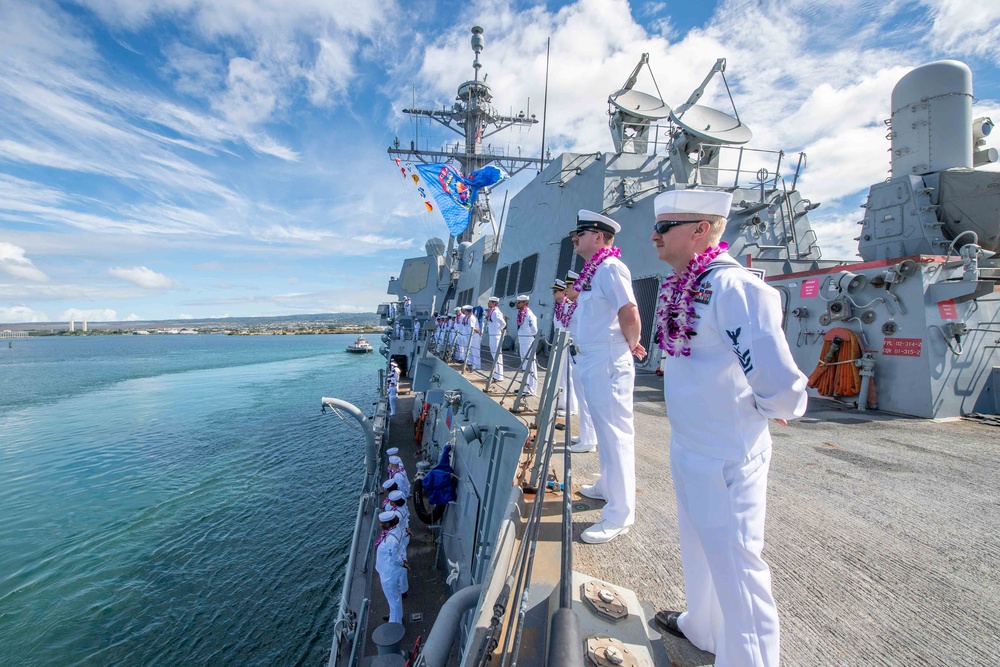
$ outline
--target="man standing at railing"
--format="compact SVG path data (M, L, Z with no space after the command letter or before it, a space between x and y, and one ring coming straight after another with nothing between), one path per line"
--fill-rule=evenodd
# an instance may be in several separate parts
M807 405L806 378L795 365L781 327L782 312L779 293L731 259L721 238L731 208L732 194L717 191L677 190L657 195L654 204L656 219L652 241L659 257L675 270L663 285L658 299L656 341L664 352L664 393L671 429L670 462L677 500L679 538L688 611L660 611L655 619L669 633L686 638L700 649L715 653L718 667L776 667L779 663L779 619L772 594L770 570L761 557L764 541L766 487L771 454L770 417L787 426L786 420L803 415Z
M485 317L488 328L489 342L491 353L495 361L493 376L493 381L503 381L503 373L502 339L506 324L506 319L498 307L499 299L496 295L488 298L488 310Z
M529 366L527 359L533 348L535 337L538 331L537 318L528 305L530 298L526 295L519 295L516 300L517 318L517 330L519 350L521 361L521 369L527 376L527 381L525 387L525 393L533 396L537 394L537 364L533 355Z
M599 444L600 476L594 485L580 487L580 494L606 501L600 521L586 529L580 537L586 543L605 543L628 531L635 518L635 479L633 395L635 374L633 356L645 358L645 350L639 341L641 328L640 316L632 288L630 271L620 259L620 250L613 245L615 234L622 229L614 219L591 211L579 210L575 231L570 234L577 253L587 261L572 289L578 303L572 317L578 320L574 328L577 352L576 361L582 393L589 406Z

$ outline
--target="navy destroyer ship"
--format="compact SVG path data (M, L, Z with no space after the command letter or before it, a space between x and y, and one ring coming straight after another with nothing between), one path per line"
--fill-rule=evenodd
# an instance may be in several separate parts
M492 104L493 92L480 73L484 30L474 27L474 78L461 84L452 107L405 110L457 131L464 143L434 151L394 144L387 152L400 165L450 160L465 175L495 162L511 173L533 167L539 173L506 203L502 231L486 187L471 205L471 224L457 235L427 241L424 255L405 260L379 309L385 329L380 353L399 366L402 379L394 416L385 394L371 415L331 397L322 404L358 420L367 433L366 467L329 665L707 665L714 660L649 622L659 607L684 608L668 452L669 430L656 371L661 353L652 342L655 301L668 269L649 248L654 195L669 189L699 187L734 193L725 239L732 255L781 292L786 334L797 364L813 381L808 415L775 434L766 546L783 625L782 661L791 665L997 664L1000 630L996 481L1000 367L1000 173L981 168L999 157L987 144L993 121L973 116L972 72L961 62L944 60L915 68L895 85L887 127L891 176L872 186L858 217L858 260L826 259L809 216L819 206L797 190L806 155L750 146L753 135L735 109L723 111L699 104L707 88L725 81L726 61L718 60L695 91L667 91L678 105L636 89L647 55L607 101L614 151L527 157L491 150L488 136L507 127L537 123L531 115L501 115ZM582 265L568 237L580 208L604 212L623 225L616 241L630 270L643 324L641 343L653 353L636 367L637 522L630 534L606 545L582 545L577 537L601 505L574 492L596 472L596 455L569 453L574 418L558 410L558 372L567 363L570 340L552 327L551 281ZM435 334L435 316L497 296L509 322L514 319L513 297L528 294L541 331L527 353L540 364L539 396L528 396L514 336L505 336L503 380L494 380L495 357L482 345L482 370L472 370L452 338ZM382 622L387 607L374 572L378 509L388 447L397 447L414 484L410 580L403 624ZM420 482L433 467L451 480L453 501L432 505Z

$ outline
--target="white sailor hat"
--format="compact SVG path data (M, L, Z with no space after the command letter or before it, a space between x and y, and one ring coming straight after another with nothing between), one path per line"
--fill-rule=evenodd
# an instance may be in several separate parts
M488 298L488 302L494 302L499 303L500 300L498 296L493 295Z
M562 280L556 279L552 287L553 291L565 291L566 287L567 287L566 283Z
M474 308L470 305L464 305L462 308L463 311L470 311L470 313L473 309Z
M392 491L388 494L388 498L393 501L405 500L405 496L402 491L397 489L397 490Z
M390 456L393 456L398 455L399 449L398 447L393 447L386 450L386 454Z
M386 480L382 483L382 485L383 489L387 490L396 485L396 482L391 478Z
M616 234L621 231L621 225L609 217L589 210L582 209L578 211L576 228L573 233L590 230L596 230L608 232L612 234Z
M516 298L516 302L529 302L530 300L529 296L525 295L521 294L523 295L518 295Z
M689 189L665 191L654 198L654 208L656 221L685 221L700 220L705 218L699 216L711 215L728 217L731 209L733 195L728 192L708 190Z
M387 510L380 513L378 518L381 523L386 523L391 521L399 516L397 512L391 510Z
M573 271L568 271L565 278L565 283L573 283L579 278L579 274Z
M397 456L393 455L389 457L389 463L392 465L401 465L402 463L401 458Z

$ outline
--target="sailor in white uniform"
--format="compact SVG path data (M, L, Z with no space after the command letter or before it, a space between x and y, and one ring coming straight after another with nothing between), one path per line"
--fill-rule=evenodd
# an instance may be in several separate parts
M533 357L529 367L526 361L538 330L537 318L528 305L530 298L526 295L520 295L516 297L517 319L517 332L522 371L527 372L527 382L525 388L526 393L533 396L537 394L537 364Z
M406 296L408 297L404 297L403 308L404 312L404 316L410 317L412 313L412 305L410 297Z
M453 358L455 362L462 362L465 358L465 354L468 343L468 320L464 315L461 307L455 308L455 340Z
M779 293L731 259L720 240L731 208L732 194L717 191L679 190L659 194L654 203L656 219L652 241L660 258L675 269L665 284L657 321L657 340L665 351L664 394L671 427L670 460L678 508L678 527L688 611L660 611L655 618L670 633L688 638L696 647L715 653L717 667L776 667L779 663L779 619L772 594L770 570L761 557L764 541L766 486L771 454L770 417L783 424L805 412L807 378L796 368L781 327L782 311ZM688 302L693 305L695 317L685 315Z
M398 528L401 539L404 560L408 561L407 549L409 544L412 533L409 527L410 513L406 505L406 498L400 490L395 490L390 492L388 498L392 504L392 509L399 515L400 519ZM408 591L408 570L404 569L401 575L401 579L400 586L402 595L405 597Z
M493 374L493 381L503 381L503 363L502 340L506 326L506 319L498 307L499 299L496 295L488 298L488 310L485 315L486 325L488 329L489 342L491 354L496 361Z
M387 379L387 388L389 411L390 416L394 416L398 392L398 375L390 373Z
M470 337L468 352L468 358L469 368L473 370L480 370L481 364L481 356L482 326L471 305L467 305L462 308L469 317Z
M567 365L571 376L573 363L567 354L562 368L558 369L558 376L557 387L561 390L557 402L557 408L564 411L568 410L570 414L577 414L577 404L575 394L572 387L572 378L567 383ZM552 287L554 301L553 318L553 323L556 333L569 329L563 322L569 303L566 298L566 283L562 280L556 279Z
M619 258L621 252L613 246L614 235L622 229L617 222L606 216L582 209L578 214L576 228L571 235L577 253L587 261L574 288L577 297L575 337L577 349L576 367L599 441L600 476L594 485L580 487L581 494L607 501L600 520L582 533L581 540L590 543L605 543L628 531L635 518L635 474L633 396L635 375L633 355L644 359L645 350L639 341L641 325L629 270Z
M389 608L389 614L386 620L391 623L403 623L402 592L401 588L402 578L408 567L400 534L397 528L399 524L399 516L396 511L389 510L380 513L378 517L382 528L382 532L376 543L376 567L384 594L387 600Z
M578 377L579 372L577 368L575 359L571 359L571 387L579 413L579 435L572 437L570 451L574 453L591 453L597 451L597 436L583 390L582 385ZM571 289L580 275L572 271L568 271L565 280L567 287L565 304L574 302L579 294ZM575 340L578 318L574 317L575 308L571 311L569 328L571 336Z
M403 492L405 497L409 497L410 493L410 483L406 474L405 470L402 469L402 460L397 456L389 456L389 465L391 473L391 479L395 482L399 490Z

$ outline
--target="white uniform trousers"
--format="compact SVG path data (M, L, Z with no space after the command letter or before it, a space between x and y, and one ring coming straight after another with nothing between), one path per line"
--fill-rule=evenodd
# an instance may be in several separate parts
M576 356L577 368L598 440L600 476L595 485L597 491L607 499L601 519L617 526L630 526L634 523L636 490L635 471L633 396L635 371L631 354L626 343L592 346Z
M581 445L598 445L598 440L590 410L586 398L584 386L580 378L579 365L572 361L573 366L572 371L572 388L575 394L579 411L579 441Z
M390 416L393 416L395 413L396 400L398 395L398 389L395 387L390 387L388 390L388 400Z
M558 382L557 386L562 390L557 401L557 408L565 410L572 414L578 413L578 405L577 394L573 377L573 368L574 364L568 352L567 352L563 361L563 367L559 369ZM569 377L567 377L567 365L569 370Z
M457 335L456 341L457 341L454 357L454 361L464 361L470 340L469 334L464 331L460 331Z
M526 360L528 353L535 338L534 336L518 336L521 361L521 369L527 373L528 378L526 386L526 392L531 395L537 395L537 362L533 359L529 367L527 367Z
M403 566L397 563L401 547L398 537L393 534L385 537L376 550L376 569L379 574L381 586L389 607L389 623L403 623L403 612L401 583L402 573L406 571Z
M471 340L468 357L469 367L474 370L480 370L481 364L481 351L482 333L473 333L471 336Z
M490 350L493 357L496 361L493 374L493 380L502 381L504 372L503 365L502 340L502 334L491 335L489 337Z
M681 447L671 447L670 460L678 507L678 526L688 611L678 618L678 625L692 643L703 650L716 653L716 667L777 667L779 663L779 619L771 588L771 578L768 566L761 558L764 541L766 489L771 449L749 460L737 462L708 458Z

